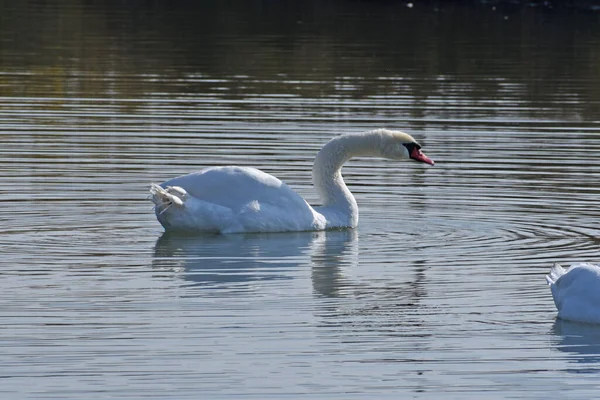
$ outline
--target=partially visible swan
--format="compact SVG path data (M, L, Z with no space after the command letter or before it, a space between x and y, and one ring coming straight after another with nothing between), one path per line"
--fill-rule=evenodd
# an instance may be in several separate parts
M166 230L225 233L258 232L306 231L356 227L358 223L358 207L354 197L344 183L341 173L342 165L354 156L381 157L394 160L411 159L433 165L433 161L421 151L421 146L409 135L402 132L380 129L360 134L351 134L335 137L320 150L315 159L312 172L312 181L322 201L322 206L312 207L299 195L277 178L254 168L233 166L208 168L198 172L174 178L159 185L152 184L150 190L157 218Z
M555 304L558 311L558 317L565 320L590 323L600 323L600 266L588 263L572 264L566 271L559 263L554 265L546 279L550 287Z

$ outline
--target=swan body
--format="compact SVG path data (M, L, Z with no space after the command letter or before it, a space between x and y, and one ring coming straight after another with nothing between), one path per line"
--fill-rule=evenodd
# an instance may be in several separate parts
M329 142L317 153L312 172L313 184L323 202L322 206L313 207L287 185L273 176L254 168L237 166L213 167L169 180L159 185L151 184L151 199L155 205L155 215L166 230L225 233L258 232L307 231L356 227L358 223L358 207L354 197L343 181L341 170L344 163L355 156L366 156L381 157L395 160L410 159L434 165L433 161L420 151L421 147L412 136L402 132L381 129L360 134L340 135Z
M556 264L552 267L550 272L546 277L547 282L550 286L551 291L558 313L558 318L572 321L590 323L600 323L600 266L588 263L572 264L567 270L558 264Z

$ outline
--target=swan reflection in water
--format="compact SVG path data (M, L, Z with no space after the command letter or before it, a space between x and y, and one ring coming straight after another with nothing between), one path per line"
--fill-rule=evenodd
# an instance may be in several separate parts
M249 284L266 280L293 279L290 270L303 265L309 267L317 263L312 275L314 289L326 296L334 295L342 280L344 266L356 264L358 255L357 233L354 229L335 231L240 234L232 235L186 235L166 232L157 240L154 251L153 267L160 270L179 271L189 285L219 285L226 288L234 285Z
M600 324L589 324L556 319L552 329L551 333L556 336L556 346L558 350L567 354L571 362L575 364L580 364L578 368L570 371L576 373L598 373L600 370Z
M315 312L327 319L340 317L346 318L357 313L383 315L406 322L400 310L409 310L422 307L421 298L425 296L427 263L414 260L408 264L412 272L408 281L382 280L370 274L368 265L360 266L358 233L356 229L330 231L188 236L165 232L158 240L155 247L153 266L156 270L177 271L187 286L209 286L213 288L228 289L250 286L262 281L293 279L298 276L298 271L309 269L314 296L354 299L340 303L333 315L329 309ZM397 261L399 268L406 268L406 262ZM365 274L360 278L359 270Z

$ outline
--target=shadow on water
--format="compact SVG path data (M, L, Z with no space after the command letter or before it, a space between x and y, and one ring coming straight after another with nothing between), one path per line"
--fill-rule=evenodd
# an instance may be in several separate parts
M185 235L166 232L157 240L154 251L153 267L157 269L165 269L183 272L184 279L194 285L213 284L223 284L227 287L231 284L248 283L267 280L292 279L290 271L300 266L313 264L313 283L316 291L325 295L333 295L337 290L337 283L341 278L343 266L352 264L357 259L357 236L354 230L346 231L273 233L230 235Z
M573 322L557 319L554 324L551 331L556 337L556 349L567 354L572 363L581 365L586 367L569 370L569 372L580 373L598 373L600 370L600 325L580 323Z

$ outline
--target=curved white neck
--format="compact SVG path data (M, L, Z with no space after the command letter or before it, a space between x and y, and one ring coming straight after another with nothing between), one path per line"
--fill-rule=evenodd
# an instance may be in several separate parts
M355 198L347 187L341 175L341 169L344 163L356 156L381 156L381 135L377 132L370 132L362 134L347 135L336 137L329 142L318 152L313 166L312 175L313 184L324 204L316 209L326 217L328 228L356 226L358 222L358 208Z

